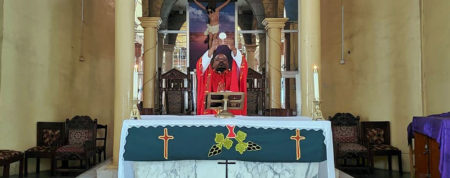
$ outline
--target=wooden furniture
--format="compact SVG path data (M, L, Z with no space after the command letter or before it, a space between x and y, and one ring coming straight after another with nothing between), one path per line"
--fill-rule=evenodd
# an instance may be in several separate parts
M450 142L448 142L450 139L450 112L447 113L435 114L427 116L414 116L412 122L408 126L408 143L414 145L414 162L416 168L415 173L415 177L450 177Z
M264 115L265 105L265 89L266 91L265 82L265 75L264 71L266 71L264 69L262 73L259 73L251 68L248 68L247 81L247 115Z
M392 156L397 156L400 175L403 175L402 162L401 154L401 150L391 145L390 130L390 125L389 121L376 121L374 122L361 122L362 138L365 145L369 145L369 148L373 156L387 156L388 160L389 171L392 172ZM373 167L373 162L371 164Z
M373 163L371 153L367 145L363 144L360 137L359 125L359 116L356 117L349 113L337 113L332 117L328 117L332 125L334 147L335 149L335 161L337 169L364 169L368 171L372 171L371 168L374 165L368 165ZM355 163L353 164L347 164L349 160Z
M103 160L106 160L106 149L107 131L107 125L102 125L98 124L97 127L97 133L99 133L99 131L103 130L103 137L96 137L97 143L101 141L100 146L96 146L96 152L98 156L98 162L101 162L101 157L103 152Z
M277 109L271 108L273 109L266 109L264 113L265 116L292 116L292 111L289 109Z
M80 160L80 168L73 168L69 169L66 164L61 168L56 168L57 173L58 172L83 171L90 167L90 159L93 158L94 165L96 162L95 156L96 150L96 139L97 119L93 120L88 116L76 116L70 120L66 118L65 127L65 140L67 144L57 149L55 159L57 160L61 160L65 163L70 160ZM85 162L84 168L83 166L83 162Z
M0 150L0 166L3 166L3 177L9 177L9 174L10 164L14 162L19 161L19 177L23 177L23 161L24 155L22 152L10 150Z
M414 132L414 145L415 167L415 174L416 178L440 178L441 176L439 171L439 167L440 153L439 144L433 139L425 135L420 133Z
M51 170L53 174L55 167L55 162L54 158L56 149L64 144L65 124L64 122L37 122L37 145L25 151L25 167L24 172L26 177L28 174L28 158L36 158L36 174L39 174L40 170L40 158L47 158L51 159Z
M193 109L192 80L191 75L189 75L189 68L186 74L174 68L163 74L161 74L161 70L159 67L158 71L159 79L159 108L163 115L164 114L178 115L183 114L191 114ZM185 96L186 92L188 96L187 104L189 109L185 110Z

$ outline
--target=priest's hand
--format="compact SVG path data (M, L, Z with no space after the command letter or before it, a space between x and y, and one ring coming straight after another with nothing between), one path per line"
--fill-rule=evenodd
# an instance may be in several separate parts
M213 39L212 45L211 46L208 51L208 57L212 58L213 55L215 50L216 50L219 45L219 40L217 39Z
M226 44L232 52L234 57L235 56L237 55L237 49L235 48L235 44L233 39L229 38L230 39L225 39L225 42Z

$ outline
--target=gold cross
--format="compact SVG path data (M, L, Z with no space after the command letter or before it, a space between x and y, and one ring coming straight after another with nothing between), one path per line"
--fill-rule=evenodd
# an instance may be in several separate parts
M172 139L174 139L174 137L170 135L168 135L168 131L167 128L164 128L164 135L158 136L159 139L164 140L164 158L167 159L168 159L168 141Z
M300 141L303 140L307 139L306 138L306 137L300 135L300 130L298 129L296 129L296 135L290 137L291 140L295 140L296 142L296 158L298 161L301 157Z

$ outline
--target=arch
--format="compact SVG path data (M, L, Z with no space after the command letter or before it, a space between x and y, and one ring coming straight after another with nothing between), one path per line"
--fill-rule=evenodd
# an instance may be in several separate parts
M164 1L161 8L160 13L162 21L161 26L160 24L160 29L164 29L163 30L168 28L167 23L168 25L169 16L172 10L173 5L178 1L176 0L164 0Z
M245 0L250 7L252 11L252 12L255 17L257 21L258 27L258 29L263 29L264 27L264 25L262 25L262 21L263 21L265 17L265 13L263 4L262 4L261 0Z

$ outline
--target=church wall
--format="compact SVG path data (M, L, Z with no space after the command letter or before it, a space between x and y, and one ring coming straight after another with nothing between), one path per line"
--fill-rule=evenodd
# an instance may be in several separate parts
M10 149L22 151L36 145L36 121L62 122L71 115L72 105L73 68L72 47L72 33L76 31L72 26L73 16L72 1L48 0L31 1L21 0L7 1L3 5L3 34L1 76L0 111L0 149ZM18 163L13 163L11 169L11 174L18 174ZM49 169L49 160L43 159L41 169ZM35 168L34 159L30 159L29 168L32 173Z
M345 65L338 64L341 56L341 1L333 1L321 0L322 40L322 84L323 108L324 116L331 116L338 112L349 112L361 116L361 121L390 121L391 127L391 143L402 150L403 170L409 171L409 162L406 129L413 116L422 115L422 101L421 88L420 15L419 0L401 0L397 1L385 0L347 0L343 1L345 8ZM387 161L385 157L375 157L375 167L387 169ZM393 169L398 170L397 158L393 158Z
M85 1L84 16L84 27L81 26L81 1L42 0L36 1L16 0L12 1L4 1L4 35L2 51L0 102L0 136L0 149L12 149L22 151L36 145L36 121L62 122L76 115L87 115L98 119L98 123L108 125L107 155L112 155L113 131L114 53L114 0L105 0ZM50 170L49 160L45 159L41 161L41 170ZM29 172L34 172L35 166L35 159L29 159ZM18 168L18 162L11 166L11 174L17 174ZM79 60L81 56L85 57L83 61Z
M0 94L1 92L1 75L2 75L1 73L2 69L1 71L2 52L3 36L3 0L0 0Z
M450 13L448 10L450 7L450 1L446 0L441 0L427 1L423 0L422 28L423 30L422 37L423 63L423 78L425 115L441 113L446 112L450 112L450 96L448 93L450 90L450 75L449 71L450 61L450 22Z
M72 57L75 61L73 65L74 69L73 76L73 95L71 116L78 115L88 115L94 118L98 119L98 124L108 124L107 149L107 157L112 156L113 140L113 119L114 97L114 71L115 37L114 16L115 12L114 4L114 0L86 0L84 8L84 26L81 28L81 2L73 6L75 11L73 25L78 31L73 34L74 42L74 51ZM84 56L84 61L79 60L80 56ZM103 136L103 132L102 134L97 136Z

